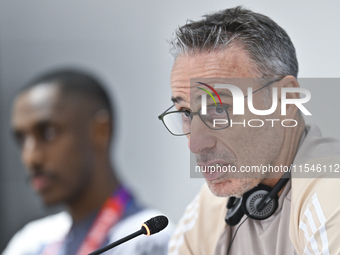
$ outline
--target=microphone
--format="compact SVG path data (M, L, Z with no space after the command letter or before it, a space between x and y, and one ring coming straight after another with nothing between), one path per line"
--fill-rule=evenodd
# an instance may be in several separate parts
M168 219L166 216L161 215L154 217L143 223L141 229L127 236L116 241L93 252L87 255L97 255L102 253L119 245L136 237L142 234L149 236L153 234L157 233L164 229L168 224Z
M291 177L290 168L289 171L285 173L273 188L267 195L265 198L263 198L256 208L258 212L261 212L272 200L280 191L286 184L289 181Z

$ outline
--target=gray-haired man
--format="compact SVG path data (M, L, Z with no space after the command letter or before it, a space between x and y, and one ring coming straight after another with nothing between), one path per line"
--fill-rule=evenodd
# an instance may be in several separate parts
M268 17L242 8L238 7L205 16L201 21L191 21L177 30L171 44L171 52L175 58L171 76L172 99L174 106L158 116L173 135L186 135L189 140L189 146L200 168L209 170L203 173L206 183L198 195L188 207L170 243L169 254L269 254L340 254L340 246L336 238L340 231L339 203L337 197L330 195L340 191L337 179L313 178L282 178L286 169L293 165L338 165L340 161L340 144L338 140L322 138L317 127L305 125L300 109L295 104L286 104L284 116L277 105L282 103L284 94L286 99L299 101L299 93L290 93L282 94L278 91L299 91L299 85L297 81L298 65L294 46L286 32ZM243 114L235 114L235 109L244 105L236 105L234 92L216 86L221 83L234 85L236 91L241 91L246 98L250 98L253 109L261 110L274 109L264 116L257 115L252 110L245 107ZM242 170L261 166L282 170L257 173L246 173ZM210 169L227 169L220 172ZM272 103L276 95L276 105ZM236 170L231 174L230 168ZM228 225L224 222L226 216ZM212 96L204 97L208 93Z

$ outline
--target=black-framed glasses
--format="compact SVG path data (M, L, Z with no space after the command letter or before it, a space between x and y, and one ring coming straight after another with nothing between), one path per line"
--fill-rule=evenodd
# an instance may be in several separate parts
M207 106L207 110L205 114L201 114L201 109L196 112L191 112L188 110L172 111L168 111L175 106L174 104L157 117L162 121L164 125L171 134L177 136L181 136L190 134L191 124L194 115L198 115L205 125L210 128L214 130L220 130L228 128L230 125L230 119L229 115L228 110L232 105L227 105L224 104L220 105L215 105ZM282 79L283 78L273 80L256 90L251 94L253 94L266 87ZM244 97L247 98L247 96Z
M201 119L205 125L212 129L217 130L228 128L230 121L228 110L229 105L225 105L217 105L207 106L207 111L205 115L201 114L201 109L196 112L191 112L188 110L173 111L167 112L176 105L173 105L160 115L158 117L163 123L167 129L172 135L179 136L186 135L190 133L191 123L194 115L198 115ZM216 122L216 119L222 120L222 119L227 121L222 121Z

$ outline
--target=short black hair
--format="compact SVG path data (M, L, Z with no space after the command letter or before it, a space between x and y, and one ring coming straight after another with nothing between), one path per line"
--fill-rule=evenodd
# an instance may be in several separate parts
M114 114L111 101L109 96L102 82L94 75L82 70L78 69L68 68L63 69L59 69L45 72L33 79L29 82L20 90L19 94L23 93L36 86L41 85L55 85L59 86L62 95L67 96L76 96L80 98L87 98L92 99L100 103L101 109L104 109L108 111L111 121L112 131L114 124Z

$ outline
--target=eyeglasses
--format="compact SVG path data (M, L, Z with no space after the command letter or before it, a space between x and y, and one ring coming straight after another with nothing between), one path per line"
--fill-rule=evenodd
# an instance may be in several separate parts
M227 129L230 125L230 119L229 115L228 110L232 105L226 105L224 104L220 105L215 105L207 106L206 114L203 115L200 110L196 112L191 112L188 110L172 111L168 111L176 105L173 105L161 114L157 118L162 121L164 125L171 134L175 136L181 136L190 134L191 124L194 115L198 115L205 125L211 129L216 130ZM281 78L273 80L256 90L251 94L253 94L266 87L276 82L281 80ZM247 98L247 96L244 97Z

